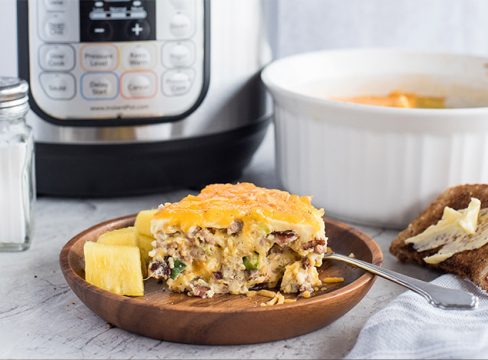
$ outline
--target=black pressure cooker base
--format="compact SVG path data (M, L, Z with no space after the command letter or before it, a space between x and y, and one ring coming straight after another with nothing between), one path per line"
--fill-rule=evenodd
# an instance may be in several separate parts
M36 143L36 171L37 193L43 195L74 197L104 197L123 196L155 193L172 189L185 188L199 189L209 183L236 181L251 160L254 153L264 139L270 118L243 127L221 133L192 138L160 142L125 144L58 144Z

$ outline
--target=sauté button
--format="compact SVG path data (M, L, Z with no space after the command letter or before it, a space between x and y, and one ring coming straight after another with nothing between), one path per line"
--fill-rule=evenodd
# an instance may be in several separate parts
M68 100L74 97L75 93L75 78L71 74L61 73L40 73L40 79L41 85L43 89L47 96L53 99L60 100Z
M74 50L71 46L67 45L43 45L40 49L40 65L44 70L53 71L69 71L74 67L75 63L75 54Z
M154 74L149 72L131 72L125 73L122 77L122 88L123 96L127 98L148 98L154 96L156 91L156 78Z
M85 69L93 71L107 71L112 70L116 67L117 63L117 50L114 46L108 45L92 45L90 46L85 46L82 51L82 64Z
M118 83L117 78L115 74L105 73L101 74L97 73L87 73L83 75L81 80L82 84L82 93L85 98L90 99L114 99L117 95L117 91Z

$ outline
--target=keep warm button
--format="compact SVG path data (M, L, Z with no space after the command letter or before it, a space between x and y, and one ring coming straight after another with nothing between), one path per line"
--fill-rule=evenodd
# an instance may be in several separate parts
M150 72L144 72L128 72L123 75L121 79L122 85L122 95L126 98L130 98L134 99L141 98L148 98L153 97L156 93L156 77L154 73Z
M87 73L81 78L83 96L87 99L114 99L117 95L118 81L116 75L109 73L105 74L91 73Z

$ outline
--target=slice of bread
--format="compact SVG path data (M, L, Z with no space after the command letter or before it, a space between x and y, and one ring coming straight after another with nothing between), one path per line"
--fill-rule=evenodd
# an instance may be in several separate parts
M454 255L438 264L428 264L422 259L435 253L438 249L429 250L421 252L417 252L411 244L405 244L405 240L422 232L429 226L437 223L442 217L444 208L448 206L456 210L463 209L467 207L472 197L478 198L481 202L481 208L488 208L488 184L471 184L467 185L461 185L450 188L444 192L426 209L403 230L392 242L390 248L390 252L403 262L415 262L428 267L456 274L462 277L468 278L483 289L488 291L488 244L474 250L463 251Z

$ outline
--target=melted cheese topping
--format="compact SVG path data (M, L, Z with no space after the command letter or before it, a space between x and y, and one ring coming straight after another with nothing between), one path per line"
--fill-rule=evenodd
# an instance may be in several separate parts
M431 264L437 264L443 261L457 253L464 251L477 249L488 243L488 209L480 209L481 202L477 199L473 198L467 208L462 210L454 210L446 206L442 219L436 224L429 227L422 233L405 240L406 244L413 244L415 250L419 252L439 248L438 252L431 256L423 258L425 262Z
M240 183L238 184L216 184L205 187L198 196L190 195L178 202L166 205L157 212L154 218L158 224L157 230L170 231L171 227L177 227L187 233L194 225L204 228L228 228L236 219L243 222L243 233L250 233L255 226L266 227L265 232L293 230L306 238L317 236L321 239L325 239L323 217L324 213L323 209L317 209L312 206L310 197L293 195L287 192L278 190L261 188L249 183Z
M445 98L441 97L432 97L420 96L413 93L408 93L400 91L392 91L386 96L361 96L346 98L336 98L336 100L360 104L367 105L371 105L388 107L407 108L445 108Z

